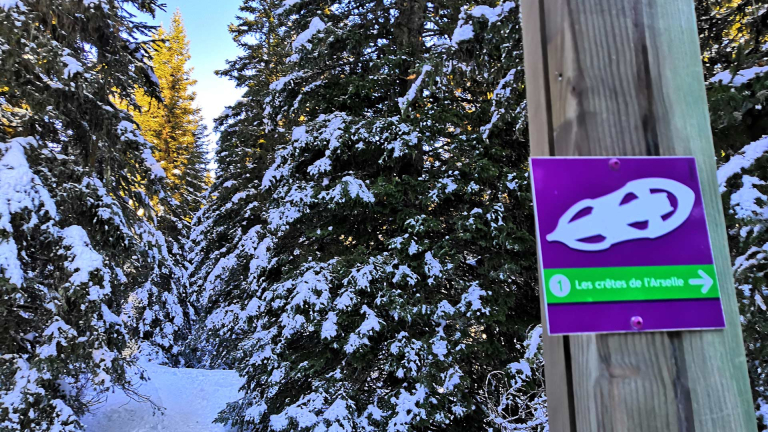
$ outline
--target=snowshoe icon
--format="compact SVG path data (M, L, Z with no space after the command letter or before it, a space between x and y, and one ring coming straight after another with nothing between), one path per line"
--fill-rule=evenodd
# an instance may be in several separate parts
M601 197L581 200L568 209L560 218L554 231L546 236L546 240L552 242L560 242L575 250L584 251L600 251L605 250L618 243L640 239L655 239L670 233L684 223L691 213L695 198L694 192L687 186L674 180L662 178L646 178L631 181L621 188ZM673 195L676 200L676 208L668 196Z

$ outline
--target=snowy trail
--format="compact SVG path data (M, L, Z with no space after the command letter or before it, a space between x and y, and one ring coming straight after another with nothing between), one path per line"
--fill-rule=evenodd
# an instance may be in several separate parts
M188 369L177 369L145 363L144 367L151 381L142 383L139 392L150 397L156 404L165 408L164 414L154 412L150 404L132 401L120 392L110 395L105 403L93 409L91 414L84 417L83 422L88 432L223 432L231 430L221 425L212 423L219 411L225 407L226 403L237 399L242 380L235 371Z

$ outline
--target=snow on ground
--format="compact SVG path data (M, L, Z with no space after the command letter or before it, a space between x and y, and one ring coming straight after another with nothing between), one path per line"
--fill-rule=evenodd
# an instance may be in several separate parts
M83 421L88 432L225 432L231 429L219 424L212 423L219 411L225 407L226 403L237 399L242 380L235 371L188 369L176 369L150 364L142 364L151 381L142 382L138 391L166 410L162 413L154 412L150 404L133 401L119 391L110 395L104 403L92 409L91 414L86 415Z

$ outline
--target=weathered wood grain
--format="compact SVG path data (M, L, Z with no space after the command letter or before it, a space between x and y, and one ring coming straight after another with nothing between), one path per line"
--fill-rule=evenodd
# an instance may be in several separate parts
M522 0L531 147L531 155L594 156L693 155L697 161L728 328L724 331L676 332L614 335L589 335L545 339L546 373L551 430L555 432L616 431L688 431L705 432L756 431L756 422L751 397L720 198L715 177L716 170L692 0Z
M528 89L527 102L529 117L537 120L529 123L532 156L547 156L551 154L552 143L548 87L545 52L543 39L540 25L530 25L531 21L539 23L541 3L530 1L521 4L522 13L526 18L523 24L525 57L526 83ZM546 319L542 324L544 332L545 377L546 381L550 430L562 432L575 432L575 419L572 407L572 389L570 385L570 366L566 358L566 350L571 348L566 344L568 337L548 335ZM540 296L542 317L545 316L543 296ZM538 90L531 92L531 88ZM543 286L540 279L539 286Z

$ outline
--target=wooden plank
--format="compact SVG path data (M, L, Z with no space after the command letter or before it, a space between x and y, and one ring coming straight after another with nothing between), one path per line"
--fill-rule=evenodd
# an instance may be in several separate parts
M538 25L529 25L531 21L539 23L541 4L537 1L528 1L521 4L522 14L528 18L523 24L524 38L527 102L529 117L539 121L529 123L532 156L548 156L552 147L551 124L549 117L549 94L545 59L543 57L544 51L542 34ZM543 338L545 362L545 377L550 430L554 432L575 432L573 410L570 405L573 401L570 383L570 365L566 358L566 343L568 337L548 335L546 320L542 320L542 326L544 331ZM541 316L545 316L543 296L540 296L541 308ZM540 273L539 286L543 285Z
M755 431L756 423L750 392L721 206L715 178L714 158L693 7L691 0L524 0L522 4L532 155L587 156L693 155L697 158L728 328L722 331L570 336L568 346L556 347L555 370L546 369L548 394L564 386L551 380L572 376L572 402L550 401L551 431ZM575 425L562 426L567 418L575 418ZM563 406L576 412L564 415Z
M717 271L719 276L727 327L724 332L685 332L682 338L682 346L689 382L696 432L711 432L733 430L756 431L756 421L746 365L737 300L734 287L721 198L717 185L715 158L705 92L693 1L648 1L647 12L655 28L650 32L649 45L653 53L651 64L659 104L667 108L658 115L669 118L660 134L672 154L696 156Z
M524 64L526 75L526 90L529 125L531 156L550 156L553 148L552 133L552 125L550 116L551 108L549 104L549 83L547 79L549 75L542 26L542 10L543 6L540 0L526 0L521 3L521 12L524 18L523 22Z
M557 0L545 2L547 55L551 71L549 75L555 154L559 156L585 155L647 155L646 139L655 140L652 128L646 128L652 116L648 109L649 101L643 83L648 80L644 70L639 67L636 50L640 44L636 21L643 20L635 15L634 0L612 0L608 2L596 0ZM571 336L572 370L577 431L662 431L681 430L676 410L668 410L677 405L674 386L675 362L670 342L665 334L653 333L640 335Z

